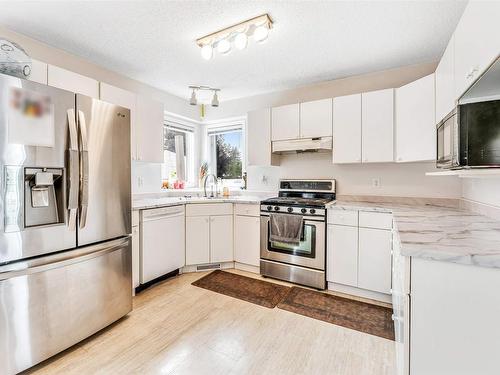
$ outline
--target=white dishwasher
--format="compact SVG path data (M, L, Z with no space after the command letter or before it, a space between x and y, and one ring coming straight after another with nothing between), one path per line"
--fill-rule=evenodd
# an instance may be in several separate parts
M184 205L142 210L140 223L141 227L140 266L140 282L143 284L183 267L185 264L185 209Z

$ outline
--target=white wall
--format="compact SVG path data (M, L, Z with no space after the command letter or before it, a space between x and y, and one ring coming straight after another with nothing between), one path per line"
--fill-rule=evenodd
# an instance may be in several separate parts
M494 206L500 208L500 178L483 178L479 179L467 178L463 178L462 181L463 194L463 198L469 200Z
M443 177L425 176L425 172L435 170L434 162L418 163L391 163L369 164L337 165L332 164L330 153L307 153L286 155L281 157L281 172L282 178L335 178L337 182L337 195L375 195L421 197L435 197L460 198L462 190L460 183L455 176ZM376 178L380 179L380 187L373 187L371 181Z

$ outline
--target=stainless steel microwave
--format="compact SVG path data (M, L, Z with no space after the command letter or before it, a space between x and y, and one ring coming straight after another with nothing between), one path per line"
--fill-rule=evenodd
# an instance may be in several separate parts
M461 104L437 125L437 167L446 169L477 168L500 167L500 100L488 100Z

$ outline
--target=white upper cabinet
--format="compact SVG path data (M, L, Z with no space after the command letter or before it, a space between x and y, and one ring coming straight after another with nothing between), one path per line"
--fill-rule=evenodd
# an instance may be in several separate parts
M132 160L137 160L136 123L136 110L137 98L136 94L111 85L101 82L100 85L100 99L109 103L115 104L129 109L131 116L131 156Z
M455 67L455 97L459 98L493 61L498 55L500 51L499 25L500 13L500 1L470 1L467 6L459 22L455 31L454 61Z
M47 75L48 79L48 85L77 93L98 99L99 97L99 82L93 79L53 65L48 65L48 71Z
M164 163L163 150L163 134L164 112L164 107L163 103L151 99L140 95L137 98L137 102L136 133L135 137L137 144L137 150L136 159L144 162L159 163Z
M271 108L266 108L264 109L248 112L247 117L246 136L247 144L252 146L247 148L247 165L266 166L279 165L279 158L277 155L273 155L271 149Z
M435 114L435 100L434 73L418 80L396 89L396 162L406 162L430 160L435 160L436 145Z
M393 141L394 133L394 88L369 92L362 94L362 162L392 162L394 159L394 145Z
M47 71L48 67L46 63L33 59L32 58L32 62L31 73L28 79L35 82L43 84L47 84Z
M362 124L361 107L361 93L352 95L337 97L333 99L333 162L337 164L344 163L357 163L361 162L361 128Z
M300 138L308 138L332 136L332 98L308 102L300 103Z
M454 46L455 40L453 35L449 42L447 47L440 61L435 73L435 105L436 109L435 124L439 123L448 114L452 111L455 105L455 98L456 100L455 92L454 69Z
M272 117L272 135L271 137L272 141L295 139L298 139L300 134L299 130L300 126L299 124L300 120L299 112L299 103L295 104L287 105L272 108L271 119Z

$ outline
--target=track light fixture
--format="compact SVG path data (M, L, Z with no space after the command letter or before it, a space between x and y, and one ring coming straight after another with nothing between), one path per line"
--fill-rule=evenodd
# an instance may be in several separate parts
M271 27L272 29L273 22L268 14L264 14L250 19L210 34L196 40L197 45L201 48L201 55L203 59L210 60L213 56L214 48L222 55L228 54L232 48L232 43L239 51L247 48L249 36L253 36L255 41L261 43L267 40Z
M196 93L194 88L193 88L190 100L190 105L196 105L197 103Z
M200 86L190 85L189 87L192 91L190 101L190 105L197 105L198 103L196 95L196 92L200 90L203 91L211 91L213 92L213 96L211 102L212 107L218 107L219 105L219 99L217 93L221 89L204 86Z

